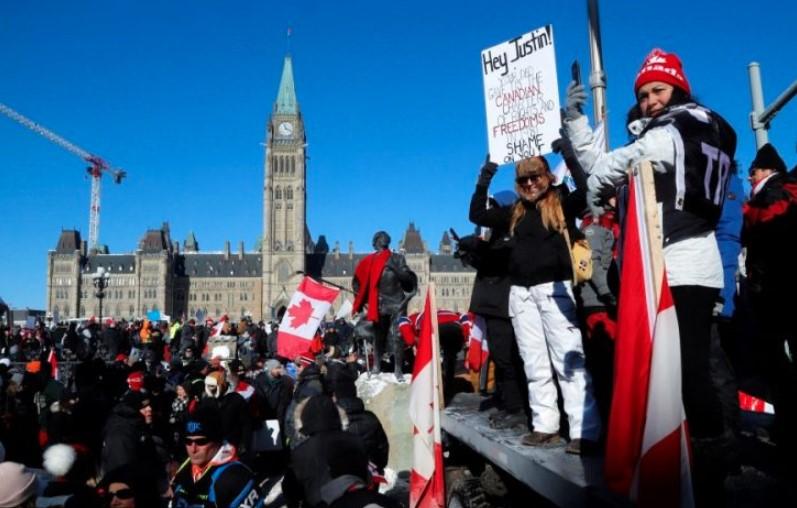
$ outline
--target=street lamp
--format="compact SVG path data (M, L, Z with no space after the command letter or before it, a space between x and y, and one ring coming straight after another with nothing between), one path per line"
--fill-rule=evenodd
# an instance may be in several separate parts
M92 276L93 284L96 290L95 295L99 301L99 322L102 323L102 302L105 296L105 290L108 286L110 276L101 265Z

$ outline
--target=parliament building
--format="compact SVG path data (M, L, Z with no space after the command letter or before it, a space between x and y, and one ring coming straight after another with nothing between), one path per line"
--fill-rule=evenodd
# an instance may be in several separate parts
M234 320L247 316L257 321L273 319L280 307L287 305L301 277L297 272L305 272L349 289L356 264L371 251L355 254L351 241L344 252L337 241L331 249L323 234L314 241L309 232L306 214L306 153L307 141L302 114L296 95L291 57L286 55L276 101L266 127L263 196L263 230L262 245L247 253L242 242L233 251L228 240L221 252L202 252L193 233L189 233L182 244L172 238L168 224L145 232L135 252L111 255L105 247L91 252L77 230L62 230L55 249L49 251L47 267L47 310L60 320L100 315L99 300L95 294L92 276L101 267L110 275L102 304L102 317L121 319L141 318L153 311L173 317L217 319L225 314ZM419 277L419 293L410 303L410 312L420 309L429 282L435 282L438 308L463 312L468 308L475 272L453 257L451 238L444 232L436 253L431 251L414 224L410 223L399 242L393 241L391 246L404 254L410 267ZM353 300L353 295L343 291L331 310L336 311L345 299Z

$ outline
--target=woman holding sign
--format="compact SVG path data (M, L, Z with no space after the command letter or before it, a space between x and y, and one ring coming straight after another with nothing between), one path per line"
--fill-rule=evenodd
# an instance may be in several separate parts
M518 162L516 166L516 191L520 197L512 207L486 208L488 187L498 165L487 160L482 169L470 206L470 220L480 226L509 231L510 254L508 271L511 285L509 297L509 312L528 382L529 402L532 414L533 432L523 437L523 443L530 446L554 446L560 442L558 396L553 377L555 372L562 393L569 424L570 443L566 449L568 453L579 454L588 450L600 437L600 419L591 388L591 381L585 366L582 339L578 325L572 287L573 272L568 242L563 234L566 228L571 238L580 237L575 225L575 217L585 208L584 178L576 180L582 184L576 192L569 194L565 186L553 187L555 179L545 158L538 156Z
M718 392L712 381L709 358L712 312L723 284L723 267L714 231L719 220L736 148L736 133L722 117L694 101L680 59L674 54L655 49L645 59L634 83L636 103L635 119L627 128L637 138L625 147L606 153L592 145L592 133L581 110L587 98L583 85L573 82L568 87L564 126L582 166L590 175L588 200L595 206L626 182L628 168L644 161L651 161L655 172L655 189L661 212L663 231L663 248L667 279L672 292L681 338L682 394L695 453L696 472L702 464L717 463L725 440L723 413Z

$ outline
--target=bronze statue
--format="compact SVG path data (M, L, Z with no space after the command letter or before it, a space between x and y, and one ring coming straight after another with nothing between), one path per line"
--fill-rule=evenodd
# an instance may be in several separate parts
M366 313L355 328L355 337L369 340L373 343L374 361L372 372L381 372L381 358L387 352L393 354L395 375L399 380L403 379L402 366L405 345L398 331L398 318L406 314L409 300L417 293L418 285L417 276L407 265L404 256L389 249L390 237L385 231L378 231L373 238L374 252L360 261L355 270L352 286L356 295L353 309L354 313L361 312L365 307Z

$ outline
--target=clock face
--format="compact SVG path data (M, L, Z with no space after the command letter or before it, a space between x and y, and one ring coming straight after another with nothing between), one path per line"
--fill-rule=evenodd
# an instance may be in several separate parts
M293 133L293 127L292 123L288 122L283 122L279 124L278 129L278 133L283 136L291 136Z

